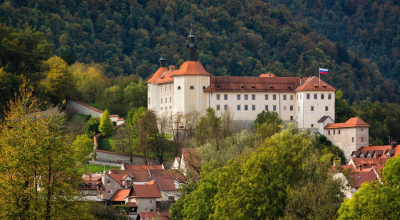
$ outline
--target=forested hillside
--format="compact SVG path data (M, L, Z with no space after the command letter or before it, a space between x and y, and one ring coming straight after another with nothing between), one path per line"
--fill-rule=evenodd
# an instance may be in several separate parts
M400 1L368 0L339 0L331 1L295 0L279 0L269 2L279 3L285 5L297 21L307 23L319 33L327 36L330 40L342 42L349 50L354 51L360 58L371 58L377 65L380 71L384 77L400 80L400 62L399 58L400 52Z
M245 1L234 0L214 1L209 0L201 1L172 0L152 1L129 1L95 0L82 1L72 0L54 1L28 0L20 1L4 1L0 7L0 18L3 24L20 29L32 28L44 33L45 38L53 45L53 52L71 64L75 61L86 63L103 63L106 76L113 76L137 74L144 78L149 77L158 67L157 60L161 51L165 52L170 64L180 65L185 59L185 43L190 25L193 23L200 52L200 60L208 71L215 75L257 76L261 73L272 72L280 76L303 76L316 75L319 67L329 68L329 75L322 77L325 81L344 91L344 97L351 103L370 98L372 102L377 100L395 102L400 102L398 84L384 79L376 64L367 59L361 59L347 50L346 45L332 43L326 37L319 35L305 22L296 23L289 10L283 7L276 8L264 2L251 0ZM8 65L3 58L0 67Z

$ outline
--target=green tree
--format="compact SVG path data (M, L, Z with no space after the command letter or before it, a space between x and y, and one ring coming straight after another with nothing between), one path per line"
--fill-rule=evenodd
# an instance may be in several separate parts
M100 119L99 131L100 131L102 135L106 137L107 136L111 136L114 132L113 126L112 122L110 118L109 111L106 109L103 113L102 117Z
M347 101L343 99L343 92L340 90L338 90L335 95L335 122L338 123L342 123L346 121L350 118L355 116L355 114L352 110L350 106L348 105Z
M258 114L255 121L254 122L254 129L260 140L263 141L268 137L272 136L274 134L280 132L283 127L283 122L276 111L269 112L268 110L266 111L263 110L262 112Z
M97 134L101 132L99 130L100 122L100 118L96 117L90 117L88 121L86 123L84 127L84 132L88 137L92 137Z
M136 143L137 145L137 137L134 132L133 132L129 126L124 126L117 129L116 130L112 147L113 147L114 151L124 153L129 155L131 164L133 163L133 154L136 152L137 148Z
M43 116L38 108L38 100L32 96L32 87L27 87L25 82L20 90L16 99L9 102L9 111L5 112L7 120L0 124L0 155L2 159L0 163L0 210L0 219L69 219L73 218L92 219L88 212L86 204L79 201L79 193L76 185L81 177L75 171L76 162L70 136L64 132L64 117L53 114Z
M126 115L127 108L125 108L123 104L124 98L124 92L119 86L115 85L113 86L108 88L104 91L102 103L105 109L110 109L111 112L120 114L122 115Z
M84 134L76 137L76 139L73 143L74 153L74 157L78 162L82 163L88 160L90 154L93 153L94 143L93 144L93 139L88 137L88 135Z
M398 189L400 185L398 172L400 169L400 157L388 159L383 169L381 177L382 177L385 183L380 183L379 181L363 183L359 189L359 191L355 193L351 199L347 199L342 204L338 212L339 216L338 219L397 219L400 213L397 207L400 207L400 192Z
M124 91L124 98L125 108L130 109L136 107L136 108L143 107L147 105L147 84L146 84L141 80L137 83L133 83L135 82L130 83L123 91Z

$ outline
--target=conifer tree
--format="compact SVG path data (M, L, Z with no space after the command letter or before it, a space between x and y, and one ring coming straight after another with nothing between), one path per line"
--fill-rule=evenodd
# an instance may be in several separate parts
M113 129L113 125L109 115L109 111L106 109L103 113L102 118L101 116L99 130L103 136L110 136L112 135L114 130Z

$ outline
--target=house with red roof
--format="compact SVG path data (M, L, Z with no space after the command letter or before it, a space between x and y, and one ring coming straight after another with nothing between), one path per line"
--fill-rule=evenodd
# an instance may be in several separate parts
M326 115L334 119L335 115L335 88L315 76L305 77L279 77L272 73L262 74L258 77L214 76L207 71L198 59L197 45L195 41L195 32L192 27L189 32L187 49L187 58L177 70L176 65L170 65L167 69L167 60L164 54L161 54L159 68L148 81L148 109L152 109L160 115L164 114L187 113L195 111L205 114L207 107L213 108L219 115L228 110L232 113L233 120L247 122L255 120L258 113L263 110L276 111L283 121L296 123L300 129L317 130L317 120ZM179 124L179 128L184 126Z
M136 220L151 220L156 217L159 217L156 219L163 220L169 220L170 218L170 213L168 212L139 212L138 216L137 216Z
M357 117L350 118L346 122L342 123L334 123L334 120L329 116L324 116L318 121L319 125L319 132L324 135L335 145L342 149L347 160L351 157L352 152L360 149L360 148L369 146L369 125L361 119Z

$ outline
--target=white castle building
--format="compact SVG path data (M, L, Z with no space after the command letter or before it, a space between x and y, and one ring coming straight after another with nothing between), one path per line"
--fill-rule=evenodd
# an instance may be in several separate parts
M155 110L159 115L167 112L174 113L187 113L193 111L204 113L208 107L212 107L219 114L228 109L233 113L233 119L240 121L254 121L258 113L263 110L276 111L284 121L292 121L297 124L300 129L318 130L318 121L324 116L328 116L335 121L335 93L336 89L314 76L310 77L277 77L273 74L263 74L257 77L214 76L206 71L198 59L197 46L194 40L195 36L192 28L189 34L187 48L187 60L177 70L173 64L166 68L166 59L162 53L160 60L160 67L148 81L148 109Z

